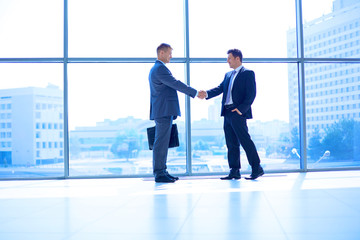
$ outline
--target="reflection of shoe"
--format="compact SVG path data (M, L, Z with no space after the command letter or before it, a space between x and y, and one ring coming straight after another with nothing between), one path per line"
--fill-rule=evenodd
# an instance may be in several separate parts
M264 175L264 171L262 167L260 165L257 172L251 172L253 173L249 176L251 177L245 177L246 180L254 180L258 178L259 177Z
M220 179L222 180L226 180L239 179L241 178L240 171L238 169L236 170L231 169L229 175L225 177L221 177Z
M175 182L175 179L169 177L168 175L164 174L163 175L159 175L155 177L155 182L160 183L171 183Z

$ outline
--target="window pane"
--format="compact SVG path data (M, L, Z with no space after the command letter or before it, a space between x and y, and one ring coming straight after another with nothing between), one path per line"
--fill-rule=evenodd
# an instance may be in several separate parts
M295 28L295 1L281 0L272 1L264 0L255 0L251 1L241 0L198 0L194 1L189 1L190 13L190 45L191 57L224 57L224 53L229 49L238 48L242 49L247 58L258 57L286 57L287 53L286 45L287 41L287 32L290 27ZM293 32L289 38L295 38L295 32Z
M253 114L253 119L247 121L250 134L256 146L262 162L262 166L267 170L272 169L299 169L299 148L298 117L294 118L288 116L294 113L293 106L297 104L297 99L290 99L293 92L297 90L297 85L289 85L288 68L292 68L296 69L296 64L254 64L244 63L243 65L248 68L254 70L256 76L257 90L257 96L252 106ZM221 99L222 95L209 100L193 100L191 110L192 118L193 172L228 172L227 151L224 137L223 126L223 117L220 117L221 103ZM204 64L191 64L191 81L195 88L208 90L217 86L223 81L225 73L231 70L227 64ZM243 170L250 170L245 153L242 149L241 152L241 164Z
M48 124L63 124L63 119L59 119L59 114L63 114L63 85L62 80L63 64L0 64L0 101L0 178L22 178L43 177L64 176L64 167L63 146L55 148L55 143L60 143L63 145L63 130L48 128ZM48 108L49 105L53 105L51 109ZM42 128L43 125L47 127Z
M154 126L154 122L149 120L150 104L150 92L148 80L148 74L153 64L69 64L69 115L70 137L70 176L99 175L125 175L152 174L152 152L148 147L146 128ZM184 104L185 99L183 94L179 93L180 106L183 115L174 122L178 124L181 147L169 149L168 162L168 171L174 173L185 172L186 161L185 146L185 130L184 117L185 113ZM168 64L169 68L177 79L183 80L184 64Z
M174 57L184 57L183 11L183 0L155 0L151 1L145 0L120 1L116 0L103 0L99 5L99 1L79 0L69 2L69 56L74 57L155 57L156 53L155 49L160 43L165 42L171 45L176 51L172 52Z
M30 0L0 0L0 56L2 58L8 58L12 57L16 58L31 57L61 57L63 54L63 0Z
M316 58L360 58L360 1L320 0L321 1L304 0L304 34L305 57Z
M308 164L309 168L326 168L341 167L360 166L360 73L360 64L342 64L332 63L322 64L310 63L305 65L306 75L306 106L307 140L308 155L309 159Z

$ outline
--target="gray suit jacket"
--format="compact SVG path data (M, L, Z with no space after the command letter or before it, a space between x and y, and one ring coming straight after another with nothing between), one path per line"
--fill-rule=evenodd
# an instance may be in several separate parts
M149 75L150 93L150 120L157 118L168 116L174 116L174 120L177 116L181 116L181 115L177 91L184 93L194 98L196 95L197 91L193 88L174 78L168 68L161 61L157 60L154 65L150 71Z

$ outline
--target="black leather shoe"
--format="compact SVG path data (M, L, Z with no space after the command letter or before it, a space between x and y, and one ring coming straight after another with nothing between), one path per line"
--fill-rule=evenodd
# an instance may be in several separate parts
M262 167L260 166L257 172L254 173L254 172L249 176L251 177L245 177L246 180L254 180L258 178L259 177L264 175L264 171Z
M219 179L224 180L228 180L237 179L241 179L240 171L238 170L230 170L230 171L229 175L225 177L222 177Z
M159 175L155 177L155 182L160 183L174 183L175 181L176 180L171 178L167 175L163 174L164 175Z
M175 176L170 175L167 171L166 174L169 178L176 180L175 181L179 180L179 178Z

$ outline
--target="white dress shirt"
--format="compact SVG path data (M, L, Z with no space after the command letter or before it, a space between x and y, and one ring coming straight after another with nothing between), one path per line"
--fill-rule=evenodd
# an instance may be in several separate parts
M234 70L236 71L231 82L231 84L230 89L231 87L230 93L230 97L228 102L224 104L229 105L233 104L232 95L233 94L231 94L234 82L235 79L237 75L243 66L241 64L239 67Z

